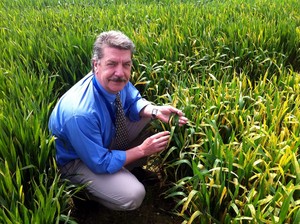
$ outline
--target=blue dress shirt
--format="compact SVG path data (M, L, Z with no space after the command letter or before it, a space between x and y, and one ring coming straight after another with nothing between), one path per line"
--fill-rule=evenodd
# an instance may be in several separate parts
M114 116L115 112L114 102L116 95L106 91L94 77L94 73L89 73L65 93L58 102L51 114L49 121L49 130L56 138L55 142L56 150L56 158L59 166L63 166L69 162L76 159L81 159L94 173L115 173L123 167L126 159L126 151L114 149L110 150L108 148L115 134ZM140 120L139 112L150 102L143 99L137 89L129 81L120 94L125 114L132 121L136 121Z

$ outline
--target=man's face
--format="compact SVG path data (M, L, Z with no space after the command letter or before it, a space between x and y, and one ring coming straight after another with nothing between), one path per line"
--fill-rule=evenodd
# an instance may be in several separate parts
M131 52L130 50L123 50L115 48L109 47L105 47L103 50L103 58L99 61L94 61L94 69L96 77L98 81L102 86L106 90L111 93L115 94L122 90L128 82L130 78L132 65Z

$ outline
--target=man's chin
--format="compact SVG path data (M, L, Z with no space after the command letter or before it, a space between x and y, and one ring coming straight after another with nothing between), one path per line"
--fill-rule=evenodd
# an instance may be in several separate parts
M118 83L114 82L112 86L111 84L111 88L110 88L112 92L116 93L122 90L124 87L126 83L122 82L116 82Z

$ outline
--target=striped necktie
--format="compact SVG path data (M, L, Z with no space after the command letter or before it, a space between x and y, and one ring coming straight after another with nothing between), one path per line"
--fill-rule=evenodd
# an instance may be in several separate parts
M128 145L128 133L126 125L126 119L125 115L120 98L120 94L118 93L117 93L115 102L116 110L116 117L115 121L116 131L116 138L115 136L116 141L116 145L117 149L123 149L123 150L127 149Z

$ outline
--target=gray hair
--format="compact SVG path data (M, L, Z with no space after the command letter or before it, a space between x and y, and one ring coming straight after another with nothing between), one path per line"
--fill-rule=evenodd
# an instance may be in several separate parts
M111 30L113 31L103 32L99 34L93 46L92 61L92 67L93 65L93 61L97 61L101 59L103 56L103 48L106 47L111 47L120 49L125 50L131 50L131 54L132 56L135 50L135 46L131 39L121 32L119 31Z

